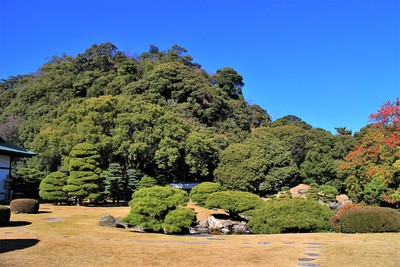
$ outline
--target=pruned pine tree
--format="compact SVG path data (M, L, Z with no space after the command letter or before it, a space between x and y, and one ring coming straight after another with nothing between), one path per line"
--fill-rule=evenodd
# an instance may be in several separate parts
M49 200L54 200L57 202L63 200L64 200L68 197L67 193L63 190L63 186L67 185L67 181L68 177L66 173L58 171L48 174L41 182L39 188L39 195L42 199Z
M95 147L95 146L86 142L85 143L81 143L73 147L69 155L70 156L69 165L69 171L70 175L68 178L67 185L62 188L68 193L68 195L76 199L79 204L83 200L88 200L93 201L101 199L102 185L102 181L100 177L101 170L99 167L99 162L100 156Z

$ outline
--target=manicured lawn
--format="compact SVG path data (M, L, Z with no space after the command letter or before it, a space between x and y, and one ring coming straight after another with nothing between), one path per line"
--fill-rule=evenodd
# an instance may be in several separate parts
M240 236L212 236L194 237L136 233L128 229L100 227L97 222L101 216L109 214L115 217L124 217L129 211L129 207L95 207L54 206L42 203L39 214L12 214L10 227L0 227L0 266L165 266L299 266L313 263L322 266L400 266L400 233L390 234L353 234L349 235L332 233L314 234L252 235ZM206 218L212 211L197 209L200 218Z

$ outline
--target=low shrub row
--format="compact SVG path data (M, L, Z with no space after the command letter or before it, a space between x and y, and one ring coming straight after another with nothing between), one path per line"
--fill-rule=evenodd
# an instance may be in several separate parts
M363 233L386 232L400 232L400 212L390 208L365 206L367 207L362 207L348 210L342 213L339 219L340 231L343 233Z
M253 215L248 224L254 234L273 234L286 233L309 232L320 232L329 230L328 218L334 213L326 206L319 204L318 201L299 198L287 199L268 201L260 208L254 211Z

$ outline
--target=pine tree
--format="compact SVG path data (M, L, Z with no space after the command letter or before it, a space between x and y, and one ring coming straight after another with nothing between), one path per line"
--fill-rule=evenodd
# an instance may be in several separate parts
M72 148L70 153L69 170L70 175L67 181L67 185L62 188L67 192L69 196L74 197L79 203L83 200L89 199L90 200L98 200L101 198L102 182L99 175L101 172L99 165L100 156L93 144L86 143L80 143Z
M133 193L137 191L139 186L140 181L142 176L141 172L135 169L129 169L126 171L125 178L125 187L124 185L125 193L124 191L125 200L130 199L131 199Z
M105 193L108 197L112 197L113 201L114 204L116 199L119 203L119 201L124 192L124 179L122 169L119 163L111 163L108 168L108 170L105 183Z
M65 173L58 171L51 173L44 178L41 182L39 188L39 196L43 199L50 200L54 200L58 201L67 199L67 193L61 189L67 184L67 180L68 176Z

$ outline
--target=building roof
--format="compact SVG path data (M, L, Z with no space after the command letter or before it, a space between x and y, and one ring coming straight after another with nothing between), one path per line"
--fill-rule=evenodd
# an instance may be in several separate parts
M0 155L6 155L20 157L31 157L36 155L36 153L19 147L5 142L4 140L0 138Z

